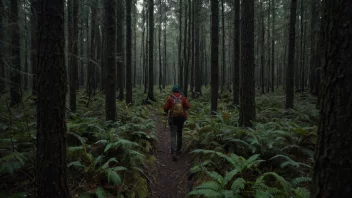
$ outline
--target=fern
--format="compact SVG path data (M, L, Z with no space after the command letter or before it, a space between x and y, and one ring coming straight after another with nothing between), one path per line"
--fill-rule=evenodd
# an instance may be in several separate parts
M188 196L192 195L201 196L212 198L219 198L221 197L221 193L218 192L210 189L194 189L196 190L192 190L188 195Z
M312 181L313 180L309 177L300 177L293 179L291 182L291 183L293 186L297 186L301 184L302 183L307 183Z
M293 160L289 157L284 155L277 155L271 158L271 160L272 160L276 158L282 158L286 160L286 161L281 164L281 168L285 168L287 166L293 166L297 168L300 168L302 166L308 168L313 168L309 165L304 163L297 162Z

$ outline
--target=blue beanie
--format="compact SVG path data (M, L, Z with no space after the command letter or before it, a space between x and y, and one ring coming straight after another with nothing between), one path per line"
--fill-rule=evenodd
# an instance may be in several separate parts
M172 89L172 92L180 92L180 89L178 85L174 85Z

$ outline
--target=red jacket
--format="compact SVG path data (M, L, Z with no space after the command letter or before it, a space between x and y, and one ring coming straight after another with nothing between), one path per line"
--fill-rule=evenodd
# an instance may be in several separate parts
M174 103L174 99L170 96L169 95L164 105L164 110L166 113L173 108ZM182 101L183 107L185 110L188 110L190 108L190 104L185 96L182 96ZM182 94L179 93L173 93L173 96L178 97ZM187 114L186 111L184 113L185 117L186 118L187 118ZM170 117L170 114L169 115Z

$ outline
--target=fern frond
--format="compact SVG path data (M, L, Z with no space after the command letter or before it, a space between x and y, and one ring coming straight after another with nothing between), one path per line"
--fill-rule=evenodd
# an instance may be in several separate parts
M299 187L294 190L295 197L300 198L308 198L310 197L310 193L309 190L305 189L307 188L301 188Z
M309 177L300 177L293 179L291 182L291 183L293 186L297 186L301 184L302 183L307 183L312 181L313 180Z
M121 184L121 179L120 175L116 173L117 172L112 169L108 169L106 172L108 178L108 182L114 184L114 185L118 185Z
M223 186L227 185L239 171L238 169L235 169L229 172L226 172L224 179L224 183Z
M307 168L311 168L311 166L307 164L303 163L297 162L293 160L289 157L284 155L277 155L273 157L272 156L271 160L277 158L282 158L286 160L286 161L281 164L281 168L284 168L289 165L298 168L302 166L306 167Z
M100 187L98 187L95 192L95 194L97 197L98 198L105 198L107 195L106 191L102 188Z
M213 190L217 192L219 192L222 188L220 184L218 182L214 181L210 181L203 183L197 186L196 189L208 189Z
M221 198L221 194L220 193L210 189L194 189L196 190L192 190L188 195L188 196L192 195L201 196L212 198Z
M239 193L242 189L244 189L246 182L243 178L238 178L232 183L231 188L231 189L234 193L235 194Z

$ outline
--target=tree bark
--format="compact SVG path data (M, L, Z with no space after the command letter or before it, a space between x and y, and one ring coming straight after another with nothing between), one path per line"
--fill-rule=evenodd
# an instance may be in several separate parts
M18 19L19 12L18 11L18 4L17 0L14 0L10 1L10 11L11 37L11 70L10 74L11 88L10 94L11 98L11 106L20 104L21 99L21 78L20 74L21 68L20 42L20 29Z
M126 1L126 104L131 104L132 102L132 21L131 13L132 11L132 1L130 0L128 1Z
M233 71L234 75L233 79L233 104L235 105L239 105L239 89L240 79L239 81L240 75L240 49L240 0L235 0L235 13L234 36L234 67Z
M261 0L260 4L261 8L261 21L262 25L261 40L262 38L261 47L261 58L260 56L261 62L261 90L262 94L265 94L265 27L264 20L263 7L263 3Z
M324 54L324 60L322 66L322 77L321 90L325 90L320 93L320 122L318 128L318 137L315 156L315 161L311 195L312 198L328 197L337 197L346 198L351 196L352 190L352 179L350 176L352 173L352 157L350 154L352 151L352 113L352 69L351 65L352 59L352 19L351 15L352 11L352 2L349 0L323 0L324 7L323 26L322 37L324 41L322 47Z
M76 112L76 99L77 83L78 63L78 57L77 59L78 53L78 33L79 35L78 28L78 11L79 7L78 0L73 0L73 4L72 17L73 15L72 24L72 34L69 40L72 40L72 46L71 53L73 53L68 55L72 58L70 58L70 63L69 67L71 68L70 71L70 101L70 108L72 112Z
M271 0L272 4L272 40L271 57L272 67L271 71L272 73L271 77L272 77L271 87L271 91L274 92L275 90L275 35L276 37L275 23L276 11L275 4L275 0Z
M252 127L252 121L254 121L256 117L255 104L255 79L254 72L255 74L254 51L254 0L247 0L242 2L243 10L242 9L241 32L241 60L240 99L240 110L239 125L243 127Z
M317 11L317 4L318 0L311 0L311 35L310 42L311 42L310 61L310 74L309 79L310 77L309 84L310 94L316 95L314 88L314 86L316 79L314 74L317 67L317 61L316 61L318 57L317 54L318 28L317 24L319 15Z
M178 79L181 90L183 87L183 70L182 57L182 9L183 3L182 5L182 0L179 0L179 41L178 52L178 56L179 74L179 79Z
M198 0L196 0L195 3L195 22L194 20L195 28L195 38L194 36L195 44L195 71L196 69L195 78L195 92L201 94L202 94L201 87L202 82L201 81L202 76L202 72L200 72L201 68L200 51L200 38L200 27L201 17L199 16L200 12L200 9L202 5L202 2Z
M116 120L116 82L117 84L116 75L116 46L115 48L116 40L116 0L104 0L104 9L105 13L104 20L104 26L106 29L106 36L105 53L107 58L106 63L106 95L105 100L106 116L106 120Z
M218 25L219 21L219 9L218 0L211 0L211 110L212 114L215 114L217 110L218 102L218 97L219 79L218 68L219 70L218 61L218 53L219 37L218 39L219 29Z
M39 7L39 5L38 0L31 0L31 53L30 57L31 61L31 67L33 76L32 83L32 95L37 95L37 58L38 54L37 37L37 24L37 14Z
M124 37L124 32L123 34L124 26L125 10L123 0L118 0L120 1L116 1L117 5L116 9L117 15L116 20L117 18L117 36L116 43L117 49L116 47L117 53L117 87L119 91L118 99L122 101L124 98L124 69L125 65L124 60L125 59L124 54L125 56L124 49L124 43L123 45ZM109 42L108 39L107 42Z
M40 5L41 9L33 11L37 17L39 38L38 45L39 54L38 59L38 80L37 119L37 164L36 168L37 194L37 198L66 198L70 197L68 188L66 166L67 168L66 155L66 123L65 110L67 87L67 82L65 60L65 53L64 49L65 45L64 26L64 0L40 0L38 5Z
M162 26L162 7L161 0L160 0L159 9L159 24L158 41L158 47L159 63L159 87L160 93L162 90L162 77L163 79L162 75L163 71L162 73L162 60L161 43Z
M148 98L153 101L155 100L154 97L154 79L153 66L154 44L154 0L149 0L148 6L149 14L149 56L149 79L148 94Z
M289 37L288 61L286 80L286 105L285 105L287 109L292 108L293 108L294 94L294 67L295 47L295 36L296 14L297 0L291 0L290 18Z
M225 27L224 4L224 0L221 0L221 4L222 18L222 63L221 86L221 92L222 92L224 88L225 82L226 76L225 78L226 63L226 59L225 53L226 55L225 48Z
M3 46L5 45L1 44L0 45L0 96L5 90L5 71L4 58L3 53L4 55L5 50ZM3 14L0 14L0 41L3 41L4 39L4 31L3 18ZM4 6L2 0L0 0L0 10L3 10L4 8Z

